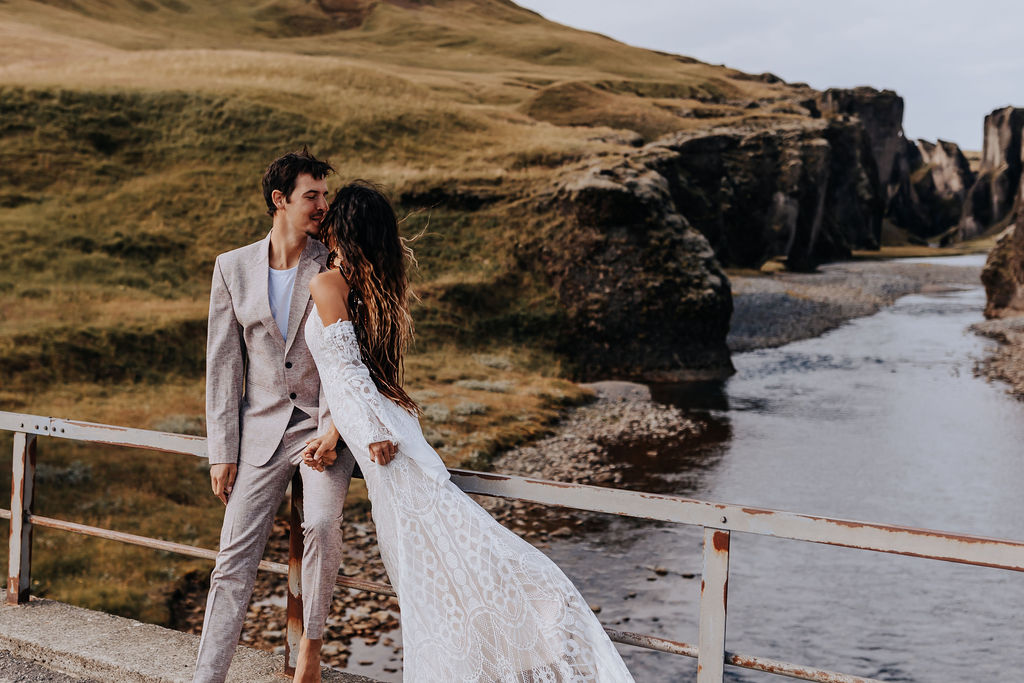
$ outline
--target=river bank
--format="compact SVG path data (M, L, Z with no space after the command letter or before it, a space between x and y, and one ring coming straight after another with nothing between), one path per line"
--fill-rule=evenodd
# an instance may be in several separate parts
M816 273L792 273L782 272L760 276L730 275L733 288L734 311L727 344L733 352L775 347L799 340L818 336L854 318L870 315L908 294L979 285L983 259L976 265L955 265L966 259L978 260L976 255L893 261L857 261L825 265Z
M734 311L728 342L731 350L737 352L780 346L795 341L818 336L854 318L870 315L908 294L979 285L981 265L962 265L980 255L957 255L946 257L838 263L822 266L819 273L776 273L765 276L732 275ZM972 331L999 343L986 358L979 360L975 371L989 380L1006 383L1014 396L1024 401L1024 317L986 320L971 326Z
M972 330L1000 343L992 353L978 364L978 372L991 380L1005 383L1009 385L1008 391L1020 400L1024 400L1024 316L1019 317L989 320L973 325Z

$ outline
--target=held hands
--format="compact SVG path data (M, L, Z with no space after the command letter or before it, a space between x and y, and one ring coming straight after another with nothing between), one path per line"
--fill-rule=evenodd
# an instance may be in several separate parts
M397 445L389 441L371 443L368 447L370 454L370 459L378 465L387 465L393 460L398 450Z
M314 470L322 472L327 467L332 465L337 459L336 447L339 439L339 434L332 426L326 433L308 440L302 455L303 462Z
M237 473L237 464L222 464L211 464L210 472L212 488L214 495L220 499L226 507Z

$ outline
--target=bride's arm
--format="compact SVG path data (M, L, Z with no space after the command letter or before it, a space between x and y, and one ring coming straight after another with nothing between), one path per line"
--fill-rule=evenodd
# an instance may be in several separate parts
M369 432L367 448L371 460L381 465L387 465L397 453L397 446L394 442L394 438L379 417L383 410L383 401L366 367L357 356L348 356L335 369L338 374L334 378L338 384L332 388L343 393L359 409L346 411L346 416L336 415L332 406L332 412L336 428L340 422L343 431L346 422L359 433ZM349 286L338 270L317 274L310 282L309 288L322 324L326 327L342 320L350 320L347 305ZM356 415L365 411L364 424L352 424L349 419L361 420ZM328 378L321 377L322 384Z

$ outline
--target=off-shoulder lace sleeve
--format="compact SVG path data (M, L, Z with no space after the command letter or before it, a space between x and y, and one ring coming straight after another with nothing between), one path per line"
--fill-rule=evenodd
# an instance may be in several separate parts
M323 328L323 343L330 359L323 384L332 406L332 417L335 425L348 444L354 441L364 448L373 443L384 441L398 442L396 436L385 425L381 418L385 415L385 398L380 394L360 356L355 333L349 321L340 321ZM340 410L333 410L336 403Z

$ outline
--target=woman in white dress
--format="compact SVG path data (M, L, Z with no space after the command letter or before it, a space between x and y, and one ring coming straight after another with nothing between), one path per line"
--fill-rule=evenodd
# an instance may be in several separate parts
M418 407L401 386L403 356L413 328L408 306L408 269L415 261L399 234L396 219L388 200L370 184L354 183L340 189L321 225L321 237L331 252L330 270L315 277L309 286L315 306L305 329L307 342L318 368L336 429L354 454L365 476L382 559L399 598L404 649L404 681L432 683L501 681L511 683L582 681L620 683L633 680L612 643L574 585L544 554L501 525L450 480L443 461L424 439L417 417Z

